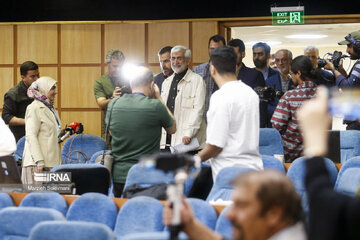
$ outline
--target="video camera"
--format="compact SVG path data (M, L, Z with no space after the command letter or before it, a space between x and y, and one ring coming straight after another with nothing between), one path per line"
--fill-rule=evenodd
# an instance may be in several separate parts
M259 95L260 100L266 102L271 102L275 100L275 98L280 99L284 94L285 93L279 90L276 90L273 88L266 86L264 87L256 87L254 88L255 92Z
M327 54L331 57L327 59L327 60L333 63L333 64L336 68L339 67L340 63L340 60L343 58L348 57L347 55L343 55L341 51L334 51L333 53L329 53ZM326 64L326 63L325 59L318 58L318 66L319 68L323 68Z

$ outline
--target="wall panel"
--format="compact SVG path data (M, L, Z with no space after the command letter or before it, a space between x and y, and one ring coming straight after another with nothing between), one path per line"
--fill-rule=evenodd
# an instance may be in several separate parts
M145 24L105 24L105 53L111 49L118 49L122 51L126 57L127 61L134 61L140 63L145 63Z
M15 28L11 25L3 25L5 26L0 26L0 53L1 51L0 58L0 64L13 64L14 60L13 51L14 45L13 28Z
M63 111L62 111L61 118L61 120L63 127L67 124L71 123L72 122L78 122L83 124L84 126L84 133L91 134L99 136L101 136L101 113L100 111L96 112L88 112L84 111L84 112Z
M98 108L95 100L93 88L95 80L100 77L101 73L101 67L62 67L61 72L61 108Z
M0 68L0 106L1 110L3 107L3 103L4 97L3 97L8 90L13 87L13 68Z
M148 44L149 48L148 57L148 63L158 63L158 58L157 54L160 48L170 45L171 46L179 45L183 45L189 47L189 22L174 22L172 23L150 23L148 31L149 32L148 39L149 40Z
M192 47L193 59L193 63L201 63L206 62L209 60L208 49L208 41L210 37L216 34L217 34L216 27L217 26L216 22L192 22Z
M73 25L61 25L61 59L62 63L70 64L87 63L101 63L101 28L100 24L87 25L83 24L77 24Z
M149 66L149 68L153 71L154 75L155 75L161 72L161 70L160 66Z
M57 53L58 49L57 40L57 25L19 25L17 29L18 43L18 47L17 51L18 55L18 63L22 63L29 60L36 62L38 64L57 64Z
M207 60L207 38L215 33L215 22L195 22L191 24L184 22L128 23L84 23L64 24L60 23L42 24L32 24L0 25L0 112L3 104L3 94L21 80L19 70L20 66L24 61L31 60L39 64L40 76L50 76L57 80L59 92L55 104L61 116L63 125L74 121L83 122L86 133L101 135L101 112L98 108L94 97L93 88L94 81L100 77L102 72L107 72L107 65L103 65L106 52L111 49L119 49L123 51L128 61L133 61L143 64L148 64L151 70L156 74L161 72L158 61L157 51L168 44L174 46L180 44L188 47L192 46L194 61L198 64Z

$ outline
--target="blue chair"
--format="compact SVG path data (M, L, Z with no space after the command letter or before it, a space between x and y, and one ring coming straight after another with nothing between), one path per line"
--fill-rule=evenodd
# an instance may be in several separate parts
M355 196L355 194L360 186L360 156L349 159L344 164L341 168L336 181L335 186L335 190L344 194L351 196Z
M285 169L283 164L276 158L272 156L264 155L262 155L263 165L264 169L271 169L279 171L285 174Z
M114 202L109 198L105 195L98 193L85 193L75 200L70 206L68 212L66 216L67 221L81 221L101 223L107 225L110 229L114 229L115 224L117 216L117 208Z
M220 234L225 238L223 239L233 239L233 227L230 221L226 216L227 213L231 207L231 205L230 205L223 209L218 218L216 224L215 231Z
M165 232L147 232L135 233L126 235L123 237L121 237L121 240L162 240L166 240L170 239L170 235L168 231L163 231ZM180 233L178 237L179 240L187 240L189 239L187 235L185 233L181 232Z
M272 128L260 128L259 143L259 151L261 155L268 155L272 156L276 154L284 155L282 139L280 134L276 129Z
M49 208L57 210L63 214L65 217L67 210L67 205L66 201L59 193L55 192L32 192L25 196L21 202L19 207L32 207Z
M156 232L163 231L164 227L162 221L163 205L156 199L149 197L143 196L135 197L127 201L121 208L118 214L115 227L115 232L118 237L122 237L128 234L143 232Z
M204 200L193 198L188 198L187 201L191 206L194 212L194 216L201 222L211 229L215 230L215 227L217 219L217 214L214 208Z
M24 148L25 144L25 136L23 136L23 137L19 139L17 143L16 142L17 147L16 151L14 153L15 160L17 161L21 159L22 159L23 155Z
M2 209L8 207L14 206L14 203L12 198L9 194L2 192L0 192L0 209Z
M76 240L114 240L117 238L110 228L103 224L98 223L80 222L54 221L46 221L38 224L32 229L30 233L29 240L67 240L71 239Z
M51 169L51 172L71 172L71 182L75 183L76 194L80 195L84 193L91 192L96 192L108 195L110 184L110 174L107 168L100 164L62 164L64 165L59 165Z
M302 157L295 159L290 166L287 173L287 177L290 178L297 192L301 197L302 201L302 206L305 213L308 213L308 209L309 205L305 187L306 165L306 158ZM334 186L337 176L337 169L334 163L330 160L326 158L325 159L325 165L329 173L330 177L331 184Z
M360 156L360 131L358 130L348 130L344 131L340 131L340 143L341 163L343 164L349 159L353 157Z
M160 184L164 183L167 184L172 183L174 182L174 178L173 173L169 172L170 173L165 173L164 171L156 169L155 167L147 167L141 164L135 164L135 165L131 167L128 173L124 189L129 186L136 184L142 187L148 187L156 184Z
M96 152L92 155L90 159L90 163L95 163L96 158L103 154L104 152L104 150L103 150ZM105 154L111 154L112 152L112 150L105 150Z
M128 187L136 184L140 186L141 187L145 188L158 184L166 184L173 183L174 181L174 177L172 172L166 173L165 172L161 170L155 169L155 167L149 167L145 166L142 164L134 164L130 169L127 176L124 188L124 190Z
M73 136L72 136L65 142L61 152L62 160L62 164L83 163L89 162L92 155L97 152L102 150L106 150L107 148L106 142L101 138L97 136L89 134L78 134Z
M8 207L0 210L0 239L27 240L31 230L35 225L43 221L54 221L52 220L64 221L65 219L63 215L58 211L53 209L49 209L32 207Z
M218 174L216 178L216 180L206 200L208 202L212 201L216 201L218 199L227 200L231 200L231 195L233 191L233 186L231 185L231 181L241 174L251 171L254 169L238 166L234 166L232 167L227 167L222 169Z

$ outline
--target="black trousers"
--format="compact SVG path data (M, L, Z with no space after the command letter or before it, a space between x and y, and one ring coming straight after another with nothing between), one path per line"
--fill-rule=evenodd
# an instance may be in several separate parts
M120 198L123 192L125 184L123 183L115 183L114 181L113 186L113 191L114 197L119 198Z

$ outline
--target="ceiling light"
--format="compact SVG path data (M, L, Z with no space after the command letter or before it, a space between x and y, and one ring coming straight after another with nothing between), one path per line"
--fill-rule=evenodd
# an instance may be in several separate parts
M319 39L328 37L328 35L314 34L293 34L295 35L290 35L286 36L286 38L295 39Z

